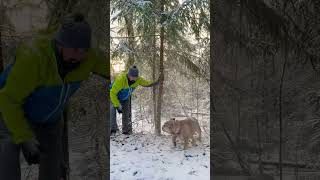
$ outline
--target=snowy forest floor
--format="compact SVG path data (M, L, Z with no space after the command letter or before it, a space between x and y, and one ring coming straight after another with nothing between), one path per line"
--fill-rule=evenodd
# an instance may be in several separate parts
M183 150L181 142L178 141L177 147L173 147L171 140L171 136L164 136L166 135L157 136L150 133L145 134L141 133L130 135L116 135L111 138L110 143L110 174L111 180L188 180L198 179L205 180L210 180L210 155L209 140L204 139L202 143L197 142L198 146L192 147L190 143L188 150Z

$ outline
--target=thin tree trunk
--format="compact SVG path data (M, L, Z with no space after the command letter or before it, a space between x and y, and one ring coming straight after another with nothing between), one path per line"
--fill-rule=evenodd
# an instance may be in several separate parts
M258 153L259 159L258 157L259 165L259 170L260 174L263 174L262 154L263 152L262 146L261 133L261 128L258 117L257 119L256 117L257 133L257 137ZM266 91L265 87L266 79L266 52L265 50L262 59L263 57L263 72L262 97L263 110L263 114L267 121L267 117L266 102ZM266 121L265 121L266 123L268 122Z
M153 51L152 52L152 70L153 74L152 72L152 77L155 82L156 79L156 65L157 67L156 58L157 51L156 46L156 38L157 37L153 36L152 43L152 47ZM157 88L159 87L154 86L152 87L153 97L153 118L154 126L157 119ZM155 34L156 32L155 25L152 27L154 27L152 32Z
M240 145L241 126L240 109L240 97L241 95L239 93L239 97L236 97L237 109L237 118L238 122L237 135L237 144ZM241 55L241 45L242 41L241 37L242 31L242 1L240 0L240 10L239 19L240 31L239 36L240 40L239 43L239 55ZM239 61L239 57L235 57L235 62L236 60L235 67L235 82L239 81L238 80ZM241 56L240 57L241 59Z
M257 138L258 150L258 159L259 165L258 163L259 169L259 173L262 174L263 174L262 158L262 150L261 143L260 130L259 119L256 117Z
M238 143L240 143L241 131L241 112L240 108L241 110L240 106L241 102L241 97L239 93L239 97L237 99L237 112L238 126L237 137L238 135L237 139Z
M2 46L3 48L2 43L2 32L1 31L3 30L0 29L0 72L2 72L4 68L3 55L2 50L3 52L3 49ZM2 24L1 22L0 25Z
M279 162L280 180L282 180L283 179L282 174L283 176L282 168L282 164L283 156L282 158L283 150L282 146L283 144L283 128L282 109L282 100L283 86L285 74L287 59L288 59L287 55L288 56L287 48L286 46L288 45L285 45L285 52L284 56L285 56L282 72L280 84L279 101L279 136Z
M159 84L158 104L157 109L157 118L155 122L155 131L156 135L161 135L161 109L162 105L163 89L163 80L161 80ZM160 74L163 74L164 76L164 63L163 65L164 57L164 28L162 25L162 24L164 21L164 16L162 15L161 19L160 40L160 69L159 67ZM164 0L161 0L161 12L164 12Z
M110 96L109 91L107 91L109 83L111 83L102 78L98 78L96 85L96 92L95 96L96 110L97 114L95 120L95 124L91 127L95 128L95 155L95 160L97 164L96 178L94 179L101 180L105 180L110 179L110 160L110 142L109 144L110 136L110 110L109 106L110 100ZM110 52L110 21L110 1L100 0L95 0L91 2L92 8L87 8L92 10L91 15L91 22L95 24L95 27L93 27L92 39L95 39L95 48L99 48L103 52ZM109 65L110 68L110 58L109 53L105 53L105 60ZM107 77L110 77L110 69L104 69L107 73Z
M299 179L299 167L297 166L298 164L298 146L296 143L296 145L295 152L296 150L295 155L295 159L296 167L294 168L294 172L296 179L297 180Z
M197 113L197 118L199 121L199 87L200 81L199 83L200 79L200 75L197 81L197 77L196 80L196 87L195 85L196 91L196 99Z
M2 51L3 53L2 38L2 28L0 28L0 71L1 73L4 69L4 62L3 55ZM1 12L0 19L0 27L5 23L3 23L4 21L4 15L5 11L4 10L3 1L1 1L0 8Z
M237 110L236 109L237 115L236 114L237 118L238 124L237 131L237 139L236 141L238 145L240 145L240 141L241 127L240 111L240 93L238 98L236 95L235 99ZM236 61L235 68L235 82L237 82L238 78L238 61L235 57Z
M105 82L107 81L103 80L103 85L99 87L101 87L101 93L102 101L100 100L101 105L100 106L100 113L98 118L100 121L97 125L99 131L98 138L98 146L97 151L99 159L98 163L99 167L99 180L103 180L110 179L110 142L109 144L110 138L109 139L110 129L110 110L109 106L110 102L110 96L109 91L106 91L108 88L110 82ZM98 47L105 47L102 52L107 52L105 62L106 60L110 68L110 55L109 57L110 46L110 1L101 0L97 0L95 7L95 9L98 9L97 15L105 18L100 18L99 23L103 28L99 29L98 35L99 33L103 37L96 37L102 40L98 40ZM110 69L106 69L107 77L110 77Z
M135 41L134 35L133 22L132 17L133 19L132 14L130 14L124 17L125 19L127 33L128 39L128 45L131 52L129 52L128 57L128 61L126 65L126 69L128 69L135 63L134 56L134 39ZM132 99L133 98L129 97L129 105L128 109L129 113L129 122L132 122L131 118L132 112ZM131 124L130 126L132 126Z
M128 56L127 69L135 63L134 58L134 31L133 26L132 13L130 16L130 14L124 17L125 19L127 33L128 39L128 44L129 48L132 52L129 53Z
M152 39L151 43L152 49L150 56L152 57L152 78L155 82L156 78L157 70L157 51L156 36L153 36ZM153 108L153 123L155 126L155 123L157 119L157 86L153 86L152 88L152 92ZM151 34L156 34L156 23L154 22L152 26Z

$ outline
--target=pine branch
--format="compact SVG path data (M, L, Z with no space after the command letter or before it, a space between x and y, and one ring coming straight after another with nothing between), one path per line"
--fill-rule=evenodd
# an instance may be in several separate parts
M161 36L157 34L155 35L145 35L131 36L112 36L109 38L115 38L113 39L117 38L121 39L122 38L133 38L148 37L159 36Z

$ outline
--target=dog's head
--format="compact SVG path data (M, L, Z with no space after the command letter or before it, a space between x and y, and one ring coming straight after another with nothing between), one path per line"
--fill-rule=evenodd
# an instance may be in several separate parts
M171 118L169 121L165 122L163 126L162 125L162 130L165 132L172 134L178 134L180 130L180 125L179 121L175 120L175 118Z

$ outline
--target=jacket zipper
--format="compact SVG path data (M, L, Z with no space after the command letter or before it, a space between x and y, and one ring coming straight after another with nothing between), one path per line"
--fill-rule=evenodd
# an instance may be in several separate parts
M62 104L62 103L66 101L66 95L64 98L64 90L66 85L67 87L67 91L65 92L68 92L68 86L69 85L65 84L65 79L63 79L59 78L62 83L61 93L60 95L59 102L57 106L55 108L47 117L45 121L45 122L49 120L52 115L57 111Z
M47 117L45 121L48 121L51 116L57 111L63 101L64 98L63 97L65 87L66 86L62 85L60 96L58 105L56 107Z

